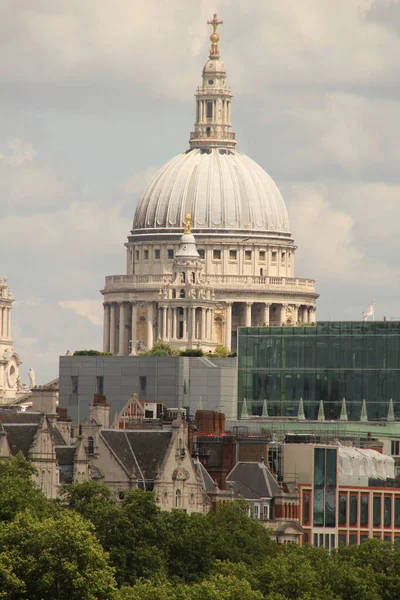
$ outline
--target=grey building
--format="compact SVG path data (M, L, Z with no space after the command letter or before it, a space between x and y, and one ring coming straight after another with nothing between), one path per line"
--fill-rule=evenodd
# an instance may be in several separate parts
M232 358L127 356L60 356L59 383L60 407L65 408L74 422L81 422L89 413L89 409L94 393L104 393L111 408L111 419L116 411L120 411L133 393L138 393L140 400L163 403L167 408L178 407L187 407L190 414L194 414L199 405L200 398L204 409L219 410L225 413L228 418L235 418L237 413L237 358Z

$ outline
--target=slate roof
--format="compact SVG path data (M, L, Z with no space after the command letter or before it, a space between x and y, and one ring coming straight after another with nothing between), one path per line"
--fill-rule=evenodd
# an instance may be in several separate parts
M238 462L227 477L226 482L235 482L237 491L241 491L240 495L247 499L262 498L271 498L282 493L279 485L264 463ZM234 486L235 495L237 494Z
M215 489L215 483L214 481L198 458L195 458L193 461L195 468L201 479L203 485L203 489L208 492L213 492Z
M154 481L171 439L172 432L159 431L155 430L142 431L126 430L102 430L101 435L112 452L121 463L130 475L139 479L143 478L147 481Z
M10 449L12 455L16 455L20 450L26 459L28 457L29 450L34 440L37 430L37 423L23 425L17 424L2 424L7 435L7 438Z
M41 418L41 414L39 413L6 410L0 410L0 423L6 424L7 423L11 423L15 424L19 423L28 424L38 424Z

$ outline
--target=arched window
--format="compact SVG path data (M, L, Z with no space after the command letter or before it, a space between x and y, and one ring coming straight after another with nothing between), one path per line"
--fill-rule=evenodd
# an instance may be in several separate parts
M186 279L185 277L185 273L183 271L181 274L181 279L180 277L181 283L185 283Z
M89 455L93 455L94 453L94 441L93 437L89 436L88 439L88 453Z
M180 291L180 298L185 298L185 291L186 290L182 289Z
M190 281L191 283L195 283L195 274L196 273L192 272L190 277Z
M182 504L182 499L181 492L178 488L176 491L175 498L175 508L181 508Z
M172 298L175 299L176 297L176 291L174 288L172 291Z

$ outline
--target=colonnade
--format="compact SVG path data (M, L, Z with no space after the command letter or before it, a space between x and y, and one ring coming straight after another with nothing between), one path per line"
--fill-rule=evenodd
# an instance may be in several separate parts
M148 348L152 348L156 340L167 342L181 341L188 344L195 342L210 344L214 342L213 336L214 308L205 306L173 306L165 304L157 304L153 302L145 303L147 310L147 315L144 320L146 332L145 339L139 340L137 335L138 313L138 302L118 302L104 303L103 351L114 354L125 355L129 353L136 354L138 340L142 343ZM256 319L252 312L253 302L238 302L242 305L240 322L234 322L234 329L238 326L258 326L281 325L287 322L287 308L291 306L291 321L293 325L315 323L315 306L280 303L256 303L262 306L258 309ZM225 302L225 337L224 344L230 351L232 335L232 309L234 302ZM11 337L11 309L5 306L0 313L0 330L3 337ZM280 312L271 320L271 306L279 307Z
M209 307L187 306L180 307L161 305L158 308L158 333L157 338L163 341L171 341L180 340L190 342L197 341L208 342L212 342L213 337L212 326L214 318L214 309Z
M214 309L209 307L185 306L175 307L160 304L156 309L155 303L150 302L145 304L147 308L146 327L146 340L139 340L145 343L147 348L152 348L156 339L165 342L180 340L187 342L199 341L212 343L213 331ZM135 355L137 347L138 302L112 302L104 304L103 351L125 356L129 351Z
M0 306L0 338L4 338L11 339L11 316L12 306Z

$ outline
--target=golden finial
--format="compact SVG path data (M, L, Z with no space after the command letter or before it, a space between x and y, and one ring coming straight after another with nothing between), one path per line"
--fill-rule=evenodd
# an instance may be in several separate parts
M212 20L208 20L206 24L212 25L213 29L213 32L210 37L211 43L212 43L209 58L219 58L219 50L218 46L219 36L217 30L218 25L222 25L224 21L218 20L216 12Z
M191 233L191 217L190 213L187 213L185 216L185 226L184 233Z

